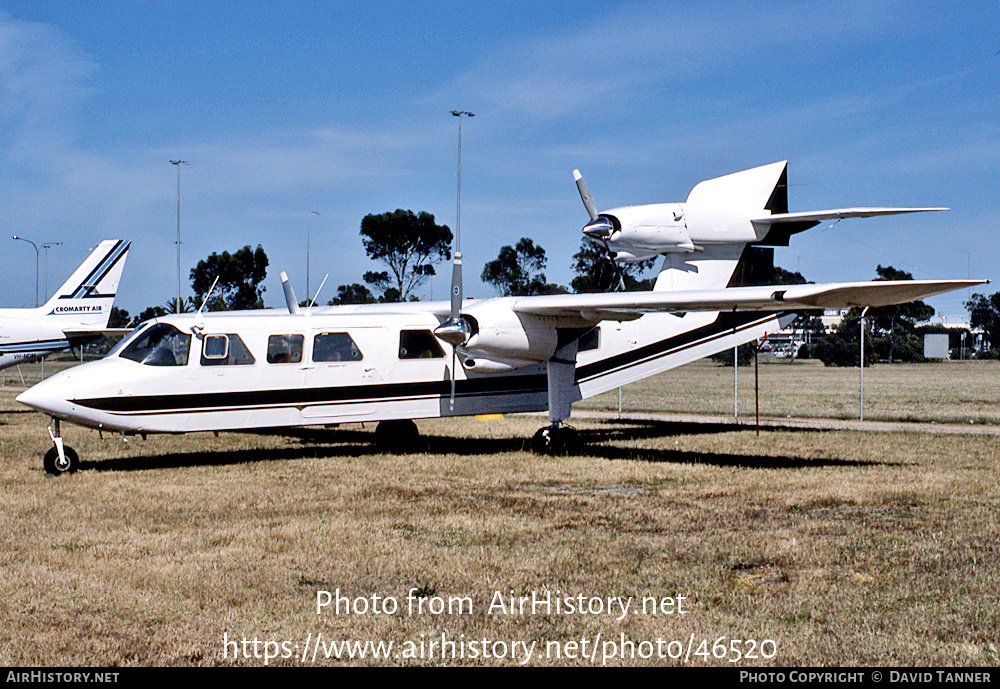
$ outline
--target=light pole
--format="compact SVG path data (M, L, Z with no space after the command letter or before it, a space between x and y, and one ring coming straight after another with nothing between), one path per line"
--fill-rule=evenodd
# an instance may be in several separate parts
M62 242L48 242L43 244L42 244L41 248L46 250L45 253L46 257L45 262L45 292L44 296L47 302L48 299L47 282L47 257L48 249L53 247L62 245Z
M169 162L177 167L177 236L176 243L177 265L177 289L176 306L175 313L181 313L181 251L180 228L180 165L189 165L188 161L180 160L172 160Z
M33 246L36 252L36 277L35 300L35 307L37 308L39 304L38 301L39 269L39 247L32 241L15 235L11 238L13 239L27 242Z
M311 299L310 282L310 228L311 214L319 215L319 213L315 211L311 211L307 217L307 240L306 244L307 260L307 290L306 295L307 301Z
M457 195L456 230L456 255L460 256L460 207L461 185L461 137L462 115L470 117L474 117L473 112L453 110L451 114L459 118L458 156L458 172Z

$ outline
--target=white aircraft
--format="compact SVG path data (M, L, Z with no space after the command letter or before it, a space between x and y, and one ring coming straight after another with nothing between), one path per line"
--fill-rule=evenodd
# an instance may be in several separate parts
M122 240L103 240L67 281L54 294L44 306L36 308L0 309L0 369L39 359L51 353L87 343L108 332L107 325L130 244Z
M696 185L686 204L640 206L598 214L577 172L579 188L593 220L583 231L608 241L609 249L625 260L653 254L665 257L653 291L462 300L461 255L455 252L451 302L340 306L300 310L286 277L281 274L289 313L268 311L204 313L165 316L142 324L103 359L66 370L23 393L17 400L52 417L48 432L54 443L43 463L53 475L77 469L79 458L60 438L61 419L95 429L136 434L259 429L376 421L376 443L403 449L418 436L412 419L547 410L551 424L534 435L532 448L556 455L574 446L576 433L565 424L573 402L777 332L794 320L796 309L884 305L907 302L982 282L969 280L856 283L739 287L754 244L785 244L789 234L819 220L938 209L854 209L788 214L784 161ZM605 223L606 235L597 234L595 223Z

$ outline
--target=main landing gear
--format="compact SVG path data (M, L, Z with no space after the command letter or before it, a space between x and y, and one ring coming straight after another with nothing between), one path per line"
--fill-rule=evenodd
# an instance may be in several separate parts
M537 431L531 441L531 450L537 454L557 456L575 453L579 447L579 437L577 431L563 422L570 417L573 400L579 399L579 390L575 382L575 365L578 349L578 340L574 339L558 349L553 357L547 361L548 408L550 425Z
M573 428L556 422L551 425L538 430L531 440L531 448L534 453L553 456L561 456L575 453L580 446L578 432Z
M375 445L381 452L402 453L420 451L420 437L418 428L412 420L390 420L380 421L376 427L375 434Z
M52 418L48 427L49 434L54 446L47 451L43 459L43 466L48 474L56 476L77 471L80 465L79 455L71 447L64 445L60 433L60 419Z

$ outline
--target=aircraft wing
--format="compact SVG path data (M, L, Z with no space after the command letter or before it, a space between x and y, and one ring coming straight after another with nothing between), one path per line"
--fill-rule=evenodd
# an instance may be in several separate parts
M646 313L662 312L717 311L789 311L824 308L875 307L906 303L950 291L985 284L985 280L935 280L931 281L887 281L793 285L778 285L691 291L625 292L524 297L516 300L511 307L517 313L565 320L567 326L609 320L632 320Z

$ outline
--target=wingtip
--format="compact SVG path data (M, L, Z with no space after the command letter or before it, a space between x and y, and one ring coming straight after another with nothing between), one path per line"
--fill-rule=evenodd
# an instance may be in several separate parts
M573 172L574 180L578 181L583 178L582 177L582 176L578 169L574 169Z

